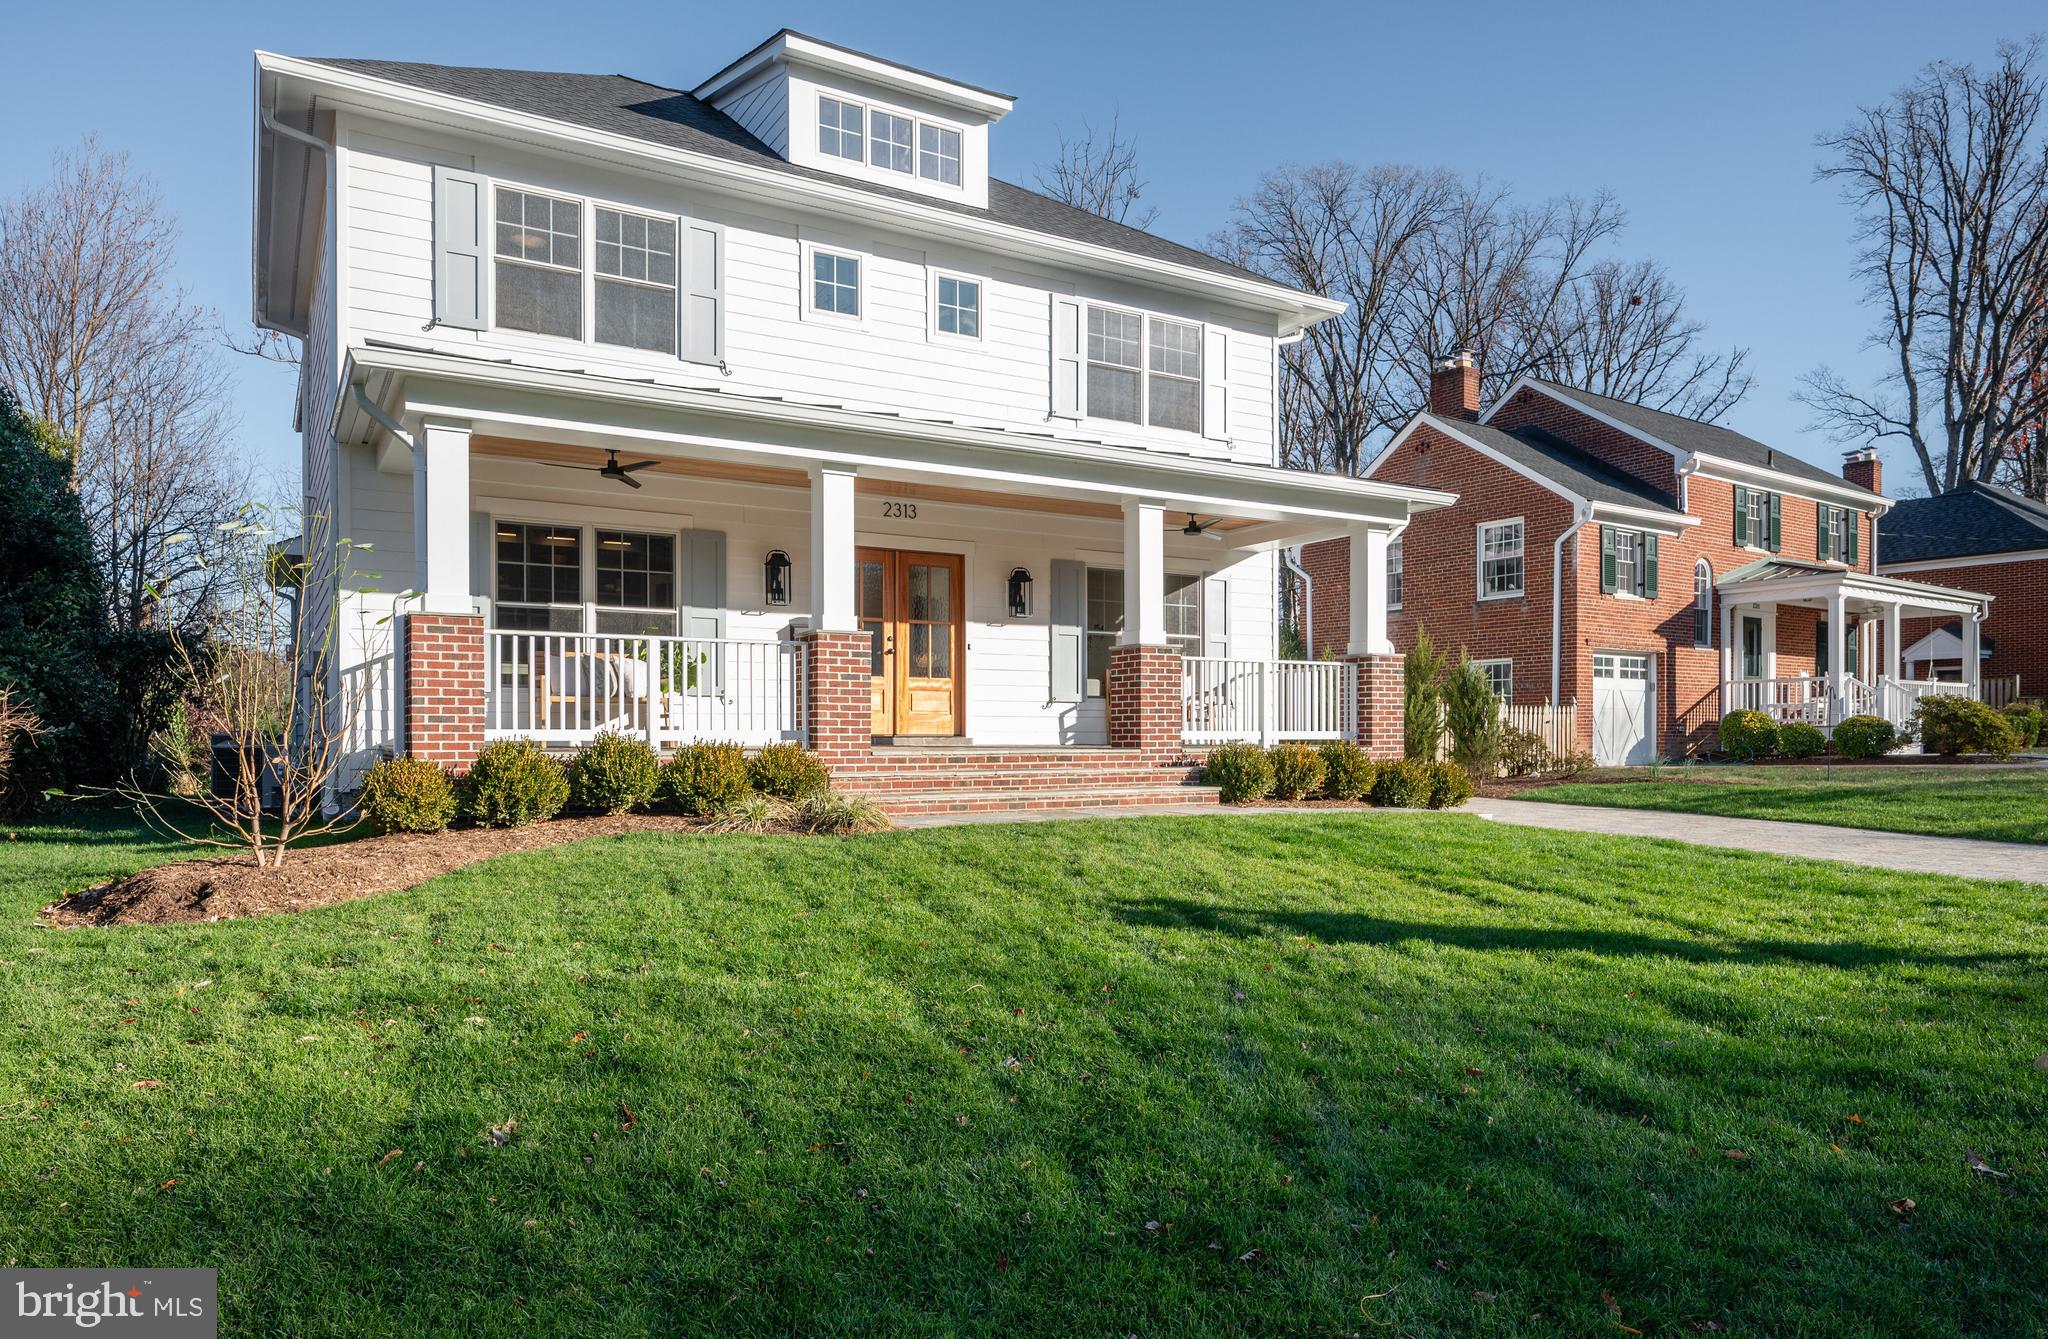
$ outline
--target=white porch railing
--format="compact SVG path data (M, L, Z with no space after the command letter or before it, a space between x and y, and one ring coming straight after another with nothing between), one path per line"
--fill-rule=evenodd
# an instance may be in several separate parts
M1744 679L1722 684L1722 714L1737 710L1760 711L1780 724L1799 721L1825 729L1829 726L1827 703L1828 687L1827 678L1816 676Z
M727 741L751 745L804 738L802 649L796 643L493 630L486 634L486 737L529 737L551 746L575 746L610 728L642 736L658 747L694 741Z
M1182 661L1183 742L1195 744L1350 738L1356 735L1357 665L1333 661L1270 661L1189 656Z
M1963 682L1927 680L1897 680L1881 676L1876 686L1875 695L1877 704L1875 712L1897 726L1909 723L1920 700L1928 696L1946 695L1967 697L1972 695L1970 685Z

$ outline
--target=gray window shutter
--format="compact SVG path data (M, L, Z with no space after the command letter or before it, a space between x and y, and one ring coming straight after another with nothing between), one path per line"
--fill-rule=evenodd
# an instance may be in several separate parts
M1077 299L1054 294L1051 298L1051 379L1050 414L1055 417L1080 418L1085 408L1081 306Z
M712 364L722 363L726 355L725 317L727 308L722 291L726 236L722 225L687 218L683 220L684 292L678 307L680 326L678 344L682 360Z
M1202 363L1203 387L1202 431L1205 437L1214 440L1227 440L1230 436L1229 413L1229 354L1227 333L1222 327L1204 326Z
M471 595L487 599L492 595L494 528L492 517L487 512L472 512Z
M682 531L682 582L683 603L679 625L682 637L700 639L716 639L725 637L727 595L726 572L726 537L723 532L708 530Z
M1085 676L1085 565L1077 561L1055 559L1051 565L1050 639L1051 655L1050 700L1054 702L1078 702L1082 700Z
M1642 538L1644 559L1644 570L1645 598L1656 601L1659 593L1659 535L1645 532Z
M1229 654L1229 584L1226 578L1205 574L1202 580L1202 655L1206 657L1227 658Z
M484 186L481 176L437 165L434 169L434 318L438 325L475 330L486 328L485 271L486 237Z
M1744 487L1737 484L1734 488L1734 518L1733 542L1738 546L1747 546L1752 540L1748 532L1748 507L1749 491Z

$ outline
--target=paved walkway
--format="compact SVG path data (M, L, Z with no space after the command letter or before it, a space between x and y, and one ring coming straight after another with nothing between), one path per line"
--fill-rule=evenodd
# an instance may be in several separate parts
M1834 860L1901 871L2048 883L2048 846L1928 835L1895 833L1804 823L1502 799L1478 798L1461 807L1463 811L1501 823L1570 831L1669 839L1701 845L1781 855Z

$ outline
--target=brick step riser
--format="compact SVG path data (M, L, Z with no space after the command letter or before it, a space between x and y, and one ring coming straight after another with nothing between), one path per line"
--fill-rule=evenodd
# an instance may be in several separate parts
M937 770L871 772L839 768L829 770L834 785L864 787L872 789L931 788L956 785L973 787L1027 785L1049 788L1176 784L1193 780L1195 773L1190 769L1138 769L1063 771L1012 771L996 770L966 773Z
M921 799L877 800L881 808L893 818L950 814L1053 811L1057 810L1164 807L1188 804L1221 805L1214 792L1197 791L1182 796L1170 792L1152 794L1056 795L1026 794L938 797Z

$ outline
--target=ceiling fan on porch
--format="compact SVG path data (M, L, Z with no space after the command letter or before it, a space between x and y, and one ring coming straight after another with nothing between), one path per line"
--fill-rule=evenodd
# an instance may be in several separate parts
M601 466L585 465L554 461L538 462L553 467L592 471L605 478L614 479L634 489L643 488L642 484L633 476L634 472L650 468L660 463L656 460L646 460L623 465L618 461L618 454L615 450L607 450L607 461Z
M1222 516L1214 517L1205 522L1198 521L1196 513L1188 512L1186 525L1181 530L1181 534L1193 537L1199 537L1222 520Z

